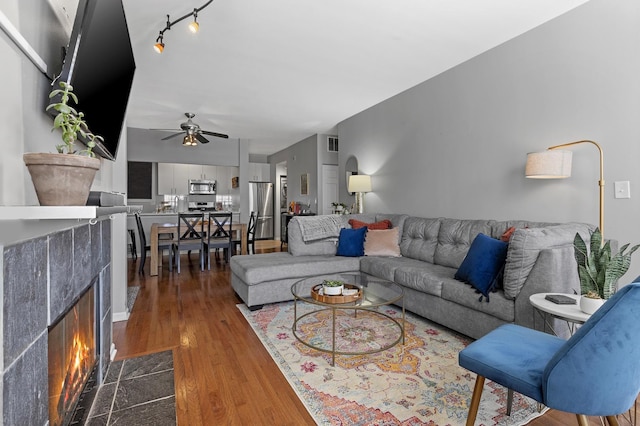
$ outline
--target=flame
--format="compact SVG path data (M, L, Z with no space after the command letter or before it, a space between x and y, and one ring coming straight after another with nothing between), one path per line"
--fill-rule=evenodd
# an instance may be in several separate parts
M90 357L90 349L80 336L77 331L74 335L72 345L70 349L71 355L69 365L66 376L72 380L65 380L61 385L61 391L64 391L64 405L67 406L77 395L77 393L81 390L78 388L84 384L84 379L88 373L88 367L87 363Z
M72 370L76 370L82 371L86 366L86 362L89 357L90 348L83 342L78 333L75 333L73 339L72 350L73 356L72 354L73 361L72 366Z
M94 339L95 327L97 316L93 299L95 294L92 290L83 295L71 310L67 312L49 332L49 418L51 426L58 426L71 419L75 405L79 399L86 383L92 373L96 360L97 343Z
M86 380L90 372L91 356L92 352L90 347L85 342L90 339L82 335L75 329L69 350L69 360L64 378L60 384L60 398L58 403L57 412L60 419L64 419L64 413L68 412L79 396ZM74 307L73 313L76 318L76 324L78 323L77 319L78 313Z

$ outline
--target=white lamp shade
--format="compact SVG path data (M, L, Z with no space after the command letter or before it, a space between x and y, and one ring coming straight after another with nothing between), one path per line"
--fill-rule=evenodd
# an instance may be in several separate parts
M352 175L349 177L348 188L348 192L372 192L371 177L367 175Z
M565 150L548 150L543 152L527 153L527 160L525 170L525 177L530 178L545 179L566 178L571 176L572 156L572 152Z

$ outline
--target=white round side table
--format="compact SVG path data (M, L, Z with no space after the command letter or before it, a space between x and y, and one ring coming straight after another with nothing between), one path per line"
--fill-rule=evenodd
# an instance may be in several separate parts
M546 326L548 326L555 335L559 335L554 328L552 323L548 320L548 316L562 320L566 322L571 334L575 333L575 326L584 323L589 319L591 315L585 313L580 310L579 303L580 296L571 294L562 294L576 300L576 304L557 304L545 299L548 294L561 294L559 293L537 293L530 296L529 300L535 311L539 313L543 320ZM535 325L535 316L534 323Z

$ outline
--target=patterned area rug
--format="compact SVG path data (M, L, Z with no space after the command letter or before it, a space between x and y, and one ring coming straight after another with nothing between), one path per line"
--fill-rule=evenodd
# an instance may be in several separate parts
M294 302L264 305L261 310L250 312L243 303L238 306L318 425L464 425L476 375L458 366L457 355L471 340L413 314L407 313L405 344L399 343L390 349L370 355L335 355L335 366L331 365L332 354L312 349L298 341L292 332ZM359 312L356 319L353 315L337 315L336 335L343 341L338 348L344 352L356 352L360 350L373 350L398 338L397 326L380 316ZM507 390L501 386L486 380L476 425L522 425L541 415L537 410L537 402L515 393L510 417L506 415ZM307 316L299 323L297 334L309 339L315 346L329 349L331 340L331 312L326 311ZM391 317L400 319L402 314L400 310L392 306L381 311ZM298 317L302 309L306 305L298 303Z
M136 299L139 291L140 290L140 286L131 286L127 287L127 305L129 312L131 312L133 308Z

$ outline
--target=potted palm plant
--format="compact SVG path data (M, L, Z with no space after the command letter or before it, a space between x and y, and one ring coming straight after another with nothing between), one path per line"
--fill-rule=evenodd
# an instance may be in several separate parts
M628 243L623 246L615 255L611 255L611 248L609 240L603 245L601 231L597 228L591 233L588 247L586 242L577 232L574 238L574 255L577 262L581 291L580 307L583 312L590 314L594 313L601 305L615 293L619 278L626 273L630 266L632 255L640 246L635 244L627 253Z
M56 102L52 102L46 109L56 111L52 131L59 129L63 143L56 146L56 153L25 153L22 158L30 173L40 205L50 206L55 205L65 205L74 206L86 204L94 177L100 166L100 160L96 158L92 150L97 141L103 141L102 137L94 134L90 131L83 114L70 105L71 100L78 105L78 98L73 92L73 87L65 82L59 82L60 89L53 89L49 95L50 99L60 99ZM80 136L84 139L87 148L76 152L76 142Z

